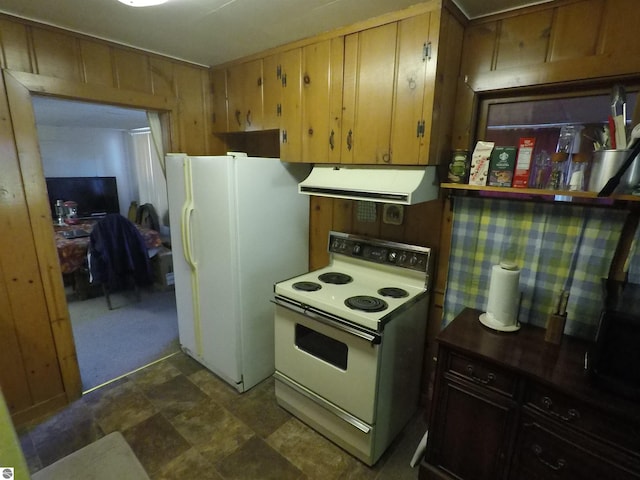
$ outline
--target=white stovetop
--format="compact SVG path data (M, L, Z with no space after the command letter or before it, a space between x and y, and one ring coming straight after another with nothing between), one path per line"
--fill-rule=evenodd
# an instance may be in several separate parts
M349 259L334 259L329 266L286 280L276 283L275 288L276 295L282 296L302 304L313 307L373 330L378 331L380 324L397 309L406 303L416 299L416 297L426 292L425 281L425 276L419 272L414 272L399 268L379 265L369 262L360 262ZM352 309L343 303L348 297L363 295L373 296L383 300L388 304L388 308L379 312L366 312ZM350 283L337 285L323 282L317 279L322 273L337 272L350 275L353 279ZM386 287L402 288L407 291L409 295L402 298L394 298L377 294L378 290ZM294 289L293 284L304 281L315 282L323 287L319 290L309 292Z

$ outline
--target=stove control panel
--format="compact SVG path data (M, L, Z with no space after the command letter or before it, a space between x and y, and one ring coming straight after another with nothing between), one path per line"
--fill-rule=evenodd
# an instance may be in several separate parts
M390 265L425 272L429 269L430 250L429 248L357 236L331 231L329 241L329 252L376 263Z

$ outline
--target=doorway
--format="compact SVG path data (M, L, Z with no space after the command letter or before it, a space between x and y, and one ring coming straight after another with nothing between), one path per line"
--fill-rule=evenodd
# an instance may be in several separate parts
M127 217L133 201L140 204L141 195L138 178L145 178L145 183L150 172L136 161L136 152L140 150L141 138L149 128L146 112L140 109L126 108L33 95L32 99L43 169L45 177L114 177L117 182L117 196L120 213ZM62 268L67 304L77 353L83 392L89 391L179 350L175 296L170 288L152 288L141 292L140 302L125 292L112 295L113 310L109 310L100 290L79 295L76 283L79 276ZM162 224L163 250L168 247L168 229ZM152 262L158 262L160 249L149 250Z

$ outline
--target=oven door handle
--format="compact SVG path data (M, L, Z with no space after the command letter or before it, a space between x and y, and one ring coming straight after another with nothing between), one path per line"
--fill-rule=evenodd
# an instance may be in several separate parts
M280 297L276 297L274 301L275 304L307 317L311 318L319 322L368 341L373 345L379 345L382 339L380 334L366 332L346 324L335 317L306 305L297 304Z
M275 378L316 404L348 423L362 432L368 435L371 431L371 427L354 416L338 407L320 398L300 385L291 381L278 371L274 371L274 376Z

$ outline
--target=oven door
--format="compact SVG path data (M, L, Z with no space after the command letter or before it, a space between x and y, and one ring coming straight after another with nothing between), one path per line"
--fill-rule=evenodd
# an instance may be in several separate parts
M276 371L368 424L375 424L375 410L378 363L380 354L381 338L379 334L356 329L330 316L311 309L299 307L277 300L275 310L275 365Z

